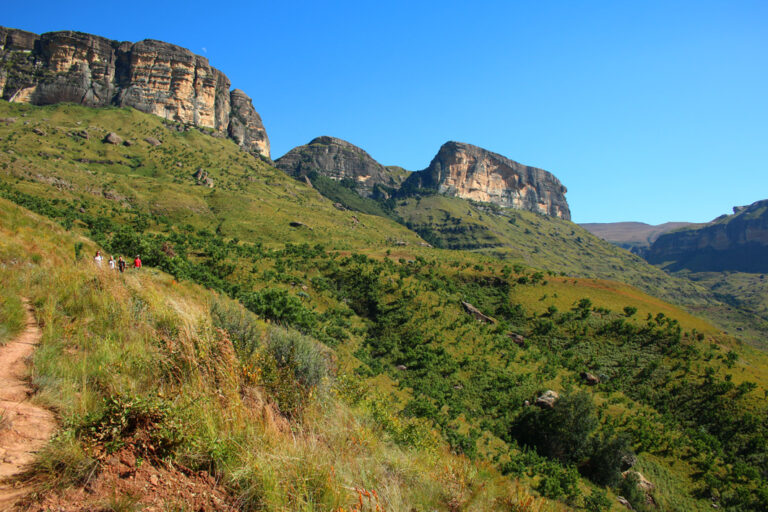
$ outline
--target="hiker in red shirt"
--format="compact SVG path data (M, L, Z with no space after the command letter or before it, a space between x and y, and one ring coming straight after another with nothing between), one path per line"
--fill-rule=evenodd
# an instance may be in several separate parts
M137 255L134 260L133 265L133 267L137 269L142 267L142 263L140 258L139 255Z

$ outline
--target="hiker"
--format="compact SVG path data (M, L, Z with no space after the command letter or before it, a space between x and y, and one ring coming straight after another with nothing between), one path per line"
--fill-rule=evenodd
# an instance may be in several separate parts
M108 263L110 270L115 270L115 264L116 264L113 256L111 254L108 261Z
M95 255L94 258L94 262L100 267L102 264L103 258L100 252L100 251L97 250Z
M117 265L120 273L123 273L126 267L126 263L122 256L119 256Z
M137 269L139 269L142 267L142 263L140 258L139 255L136 255L136 256L133 263L133 267Z

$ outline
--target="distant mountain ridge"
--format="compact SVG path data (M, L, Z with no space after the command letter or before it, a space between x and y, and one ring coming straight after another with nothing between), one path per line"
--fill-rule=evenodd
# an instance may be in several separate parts
M651 263L664 265L668 270L674 271L684 269L698 272L705 271L715 271L768 272L768 200L761 200L747 206L735 207L732 215L724 215L709 223L661 235L647 251L646 258Z
M94 35L71 31L51 32L40 35L16 29L0 27L0 97L9 101L42 105L70 102L92 107L127 106L177 122L209 129L231 138L246 151L270 158L270 143L259 114L255 111L250 97L238 89L230 91L230 81L225 74L210 65L207 59L179 46L149 39L136 43L120 42Z
M581 223L580 226L595 235L605 240L636 253L641 254L646 249L660 236L665 233L694 225L692 223L684 222L669 222L657 225L652 225L640 222L615 222L613 223Z

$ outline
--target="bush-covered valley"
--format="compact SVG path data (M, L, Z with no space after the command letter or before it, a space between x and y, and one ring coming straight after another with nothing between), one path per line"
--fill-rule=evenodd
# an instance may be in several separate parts
M415 233L387 218L340 210L313 190L238 150L234 144L196 131L170 130L159 118L117 109L93 110L67 105L42 108L2 104L3 115L17 119L0 127L0 187L3 237L0 248L4 337L18 330L19 296L29 296L46 328L33 368L41 399L60 413L63 430L40 461L43 493L77 484L104 461L97 455L130 447L145 449L129 426L138 416L151 423L151 457L210 472L222 481L239 507L256 510L327 510L345 508L399 510L529 510L544 506L598 510L618 509L618 494L638 510L708 510L714 504L727 510L766 510L768 502L765 392L768 388L768 362L763 353L742 345L706 321L624 283L580 277L606 261L573 259L581 242L567 237L561 225L543 239L574 248L561 262L520 245L524 258L503 260L487 254L427 247ZM141 255L147 270L120 276L96 270L89 259L97 246L110 254ZM662 286L672 295L679 283L649 270L649 287ZM100 142L106 131L118 131L135 145L114 147ZM533 405L548 390L559 393L553 407ZM192 174L200 167L208 172L214 187L198 184ZM548 222L514 212L520 223ZM554 502L529 501L526 492L546 496ZM141 141L149 135L164 140L159 147ZM537 244L537 234L522 232L527 244ZM645 279L640 263L634 279ZM644 488L637 472L653 484ZM52 220L40 220L20 207Z

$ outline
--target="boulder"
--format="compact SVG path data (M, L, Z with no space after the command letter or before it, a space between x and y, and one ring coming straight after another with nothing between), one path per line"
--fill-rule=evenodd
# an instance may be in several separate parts
M593 386L599 384L600 382L600 378L595 375L591 373L587 372L581 372L580 376L584 381L587 385Z
M617 499L618 502L629 510L634 510L633 508L627 499L622 496L618 496Z
M551 390L547 390L541 395L534 402L536 406L547 409L553 409L557 400L559 399L559 394L555 391Z
M396 366L396 369L402 371L407 370L407 368L406 366L401 364Z
M519 334L509 332L511 333L507 333L507 335L516 345L520 346L524 346L525 338L525 337Z
M196 180L198 185L203 185L213 189L214 184L213 180L209 176L208 172L199 167L198 170L192 175Z
M483 323L495 324L497 320L484 314L481 311L471 304L465 301L461 301L462 306L464 307L465 311L472 315L475 319Z
M157 146L161 145L162 142L161 141L154 137L146 137L144 140L149 144L152 146Z
M120 136L113 132L111 132L107 134L103 140L103 142L115 145L123 144L123 140Z
M646 504L651 505L655 505L655 501L652 495L652 491L655 489L655 485L646 478L645 478L643 474L634 470L629 470L622 473L622 477L625 478L633 477L637 482L637 487L644 493Z
M292 227L298 228L299 227L304 227L307 225L303 223L298 221L292 221L288 224Z

